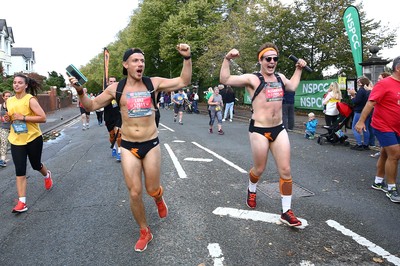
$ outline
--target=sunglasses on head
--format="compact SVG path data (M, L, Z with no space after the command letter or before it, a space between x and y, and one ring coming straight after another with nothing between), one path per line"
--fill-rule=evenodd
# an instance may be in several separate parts
M271 62L272 58L273 59L275 63L276 62L279 60L279 57L275 56L277 57L263 57L263 60L264 58L267 62Z

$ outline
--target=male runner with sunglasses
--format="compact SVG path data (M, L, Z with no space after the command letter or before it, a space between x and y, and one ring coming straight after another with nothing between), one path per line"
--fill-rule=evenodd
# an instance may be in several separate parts
M281 195L282 209L281 221L290 226L301 226L301 221L297 219L291 209L292 187L292 178L290 166L290 144L288 134L283 125L282 118L282 103L284 92L283 85L286 91L295 91L300 81L302 70L306 65L305 61L300 58L296 64L296 69L290 80L280 73L275 75L279 53L277 46L272 43L265 43L259 49L257 53L257 58L260 65L260 69L259 73L252 74L230 75L230 61L235 58L239 57L239 50L233 49L228 52L224 58L220 72L220 83L234 87L244 87L252 98L260 85L260 92L253 100L252 104L253 112L249 128L249 134L250 142L254 164L249 173L249 184L247 192L247 206L253 209L256 207L256 192L257 184L266 167L269 149L274 157L280 177L279 180L279 186ZM265 82L262 82L260 78L256 74L261 74Z

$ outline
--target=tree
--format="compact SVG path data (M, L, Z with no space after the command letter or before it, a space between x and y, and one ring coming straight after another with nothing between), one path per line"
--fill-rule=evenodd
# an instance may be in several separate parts
M63 76L64 75L59 74L55 71L51 71L53 72L48 72L48 76L49 76L46 81L46 85L50 87L51 86L55 86L57 91L57 95L60 95L61 91L60 92L60 88L65 88L66 86L65 80Z
M336 75L344 72L351 77L355 77L356 73L352 57L351 50L344 26L342 17L345 10L354 1L346 0L331 1L321 0L296 0L292 9L294 17L303 22L303 27L297 32L296 41L301 45L297 45L298 49L294 51L308 60L321 78L322 72L328 68L334 66L337 70ZM358 7L363 35L363 40L364 60L368 56L367 50L370 45L374 45L383 46L388 48L393 47L396 34L394 31L388 31L386 27L381 27L379 23L366 19L366 14L362 11L363 7L361 3Z
M291 54L304 58L315 71L311 73L304 72L302 79L324 79L324 71L332 67L336 70L334 77L344 72L350 77L355 77L355 70L350 47L343 22L342 16L346 7L352 4L352 0L296 0L289 6L283 5L280 1L254 0L199 0L195 1L175 0L144 0L139 9L134 10L129 25L118 33L117 40L107 47L110 53L109 74L122 78L122 56L126 49L132 47L140 47L145 51L146 66L145 75L171 77L179 75L183 60L174 48L178 42L186 42L191 45L193 66L193 81L198 83L200 90L219 83L219 70L224 56L231 48L237 48L242 56L235 60L231 70L235 73L248 73L258 70L256 52L261 44L268 41L276 43L280 51L278 71L290 76L294 68L294 63L287 58ZM368 55L367 49L371 44L387 48L393 47L397 29L390 30L378 22L368 19L360 3L359 7L363 36L364 60ZM103 57L101 52L80 70L91 80L95 81L94 86L101 87L103 75Z

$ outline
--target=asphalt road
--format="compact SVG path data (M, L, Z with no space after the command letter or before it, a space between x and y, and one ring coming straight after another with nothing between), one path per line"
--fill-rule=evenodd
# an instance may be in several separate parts
M376 160L365 151L354 151L342 146L318 145L316 140L305 140L302 133L289 132L292 150L292 170L294 182L293 211L308 225L303 229L293 229L281 224L277 219L281 207L278 184L279 177L271 155L259 186L256 211L249 210L245 204L248 177L247 172L252 164L246 122L237 121L223 123L224 135L208 134L208 115L184 114L183 126L173 122L172 111L162 110L159 131L162 153L162 184L165 189L165 198L169 208L169 217L159 219L153 199L144 193L147 218L155 237L143 253L135 252L133 248L140 232L130 212L128 196L119 163L112 158L106 129L97 125L93 114L90 130L82 131L78 118L56 129L61 135L44 143L43 161L53 173L54 185L52 191L45 191L41 177L28 166L28 212L17 215L10 213L16 197L14 169L12 163L0 170L0 265L400 265L400 204L391 203L383 192L374 191L370 187L374 177Z

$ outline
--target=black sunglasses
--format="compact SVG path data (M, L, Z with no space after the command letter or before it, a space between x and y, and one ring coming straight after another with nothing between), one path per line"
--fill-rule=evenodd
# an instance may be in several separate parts
M264 58L267 62L271 62L272 58L276 63L279 59L279 57L263 57L263 60Z

